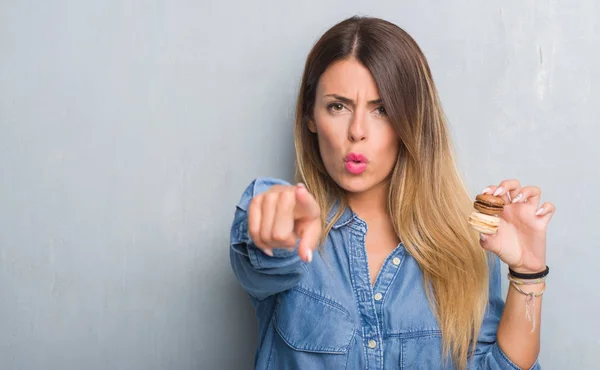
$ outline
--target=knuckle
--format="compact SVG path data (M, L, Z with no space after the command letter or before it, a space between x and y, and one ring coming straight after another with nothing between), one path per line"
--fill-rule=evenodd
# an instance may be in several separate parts
M267 245L271 243L272 241L270 235L266 231L262 230L261 230L260 234L260 238L265 245Z
M509 180L503 180L499 185L499 186L505 188L510 188L519 187L519 183L517 180L511 179L507 179Z
M273 240L277 242L283 242L287 240L288 238L288 237L287 233L277 230L278 231L274 231L272 235L272 240Z
M250 202L248 208L248 212L251 213L256 208L260 201L258 197L254 197Z
M265 194L264 197L264 201L270 204L275 203L278 197L278 193L270 192L272 193Z
M278 193L285 189L285 186L283 185L273 185L268 191L267 193Z
M260 230L259 225L252 224L250 225L249 225L248 229L250 236L254 239L257 237L255 236L259 236L259 232Z
M288 203L292 202L295 198L295 191L293 188L290 192L290 190L283 192L282 192L281 196L281 200L287 203Z

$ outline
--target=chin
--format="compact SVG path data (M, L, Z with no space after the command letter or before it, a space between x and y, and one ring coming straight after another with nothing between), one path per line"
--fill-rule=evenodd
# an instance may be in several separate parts
M362 175L352 175L344 174L336 181L339 186L344 190L351 193L361 193L366 191L376 185L375 183L366 176Z

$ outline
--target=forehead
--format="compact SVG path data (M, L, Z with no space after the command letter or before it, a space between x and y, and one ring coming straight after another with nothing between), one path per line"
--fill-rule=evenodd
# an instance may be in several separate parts
M326 70L320 78L317 90L317 95L336 94L351 98L359 97L364 99L371 100L379 98L379 94L375 80L369 70L356 59L352 58L333 62Z

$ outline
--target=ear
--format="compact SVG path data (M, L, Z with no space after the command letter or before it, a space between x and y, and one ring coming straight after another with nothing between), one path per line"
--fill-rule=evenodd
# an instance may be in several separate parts
M307 126L309 130L310 131L315 134L317 133L317 128L313 118L308 118L307 122Z

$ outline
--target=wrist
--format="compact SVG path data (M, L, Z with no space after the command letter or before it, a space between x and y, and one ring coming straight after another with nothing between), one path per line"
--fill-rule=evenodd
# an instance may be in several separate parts
M514 290L522 294L524 293L528 295L529 294L534 293L534 294L538 293L546 287L546 283L545 282L541 282L541 283L534 284L518 285L516 286L520 289L518 291L517 289L513 283L509 284L509 288L510 287L514 288Z
M508 266L510 271L511 271L522 274L538 274L544 272L548 266L544 263L538 266L525 267L521 266Z

